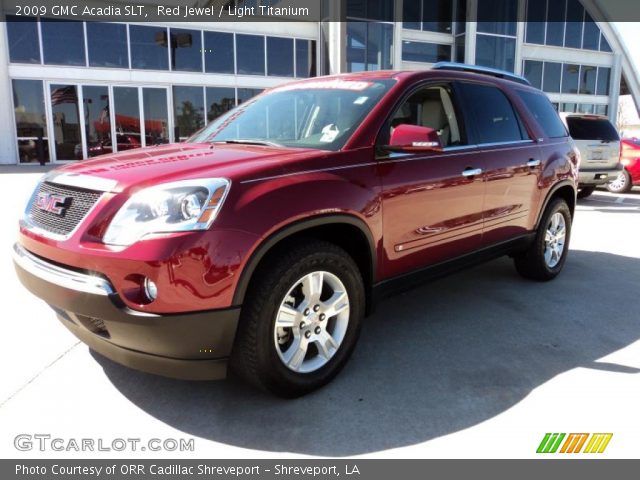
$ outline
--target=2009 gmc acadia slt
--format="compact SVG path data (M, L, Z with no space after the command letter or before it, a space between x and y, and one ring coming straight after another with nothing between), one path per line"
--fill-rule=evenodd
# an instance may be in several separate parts
M509 253L519 274L535 280L550 280L560 272L566 259L575 202L579 154L548 98L522 78L500 71L447 63L422 72L374 72L308 79L274 88L222 116L183 143L111 154L57 169L43 177L28 204L13 253L17 274L27 288L52 306L63 324L92 349L119 363L148 372L185 379L224 378L228 366L251 383L283 396L299 396L323 385L339 372L354 348L364 318L379 297L432 276Z

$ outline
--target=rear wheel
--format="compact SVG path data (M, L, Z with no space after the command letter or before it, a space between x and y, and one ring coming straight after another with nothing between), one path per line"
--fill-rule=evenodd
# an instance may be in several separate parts
M516 270L525 278L541 281L546 281L555 278L561 271L567 256L570 237L572 217L567 203L563 199L557 198L551 202L541 220L534 241L526 251L514 257Z
M578 189L577 196L578 199L583 199L588 197L595 191L596 187L594 186L591 186L587 187L582 187Z
M258 272L245 299L231 366L239 375L252 384L284 397L297 397L318 388L330 381L345 364L355 345L364 313L364 288L362 278L355 262L344 250L328 242L309 241L272 255Z
M630 191L632 187L632 181L629 172L624 168L616 178L607 184L607 188L610 192L615 193L626 193Z

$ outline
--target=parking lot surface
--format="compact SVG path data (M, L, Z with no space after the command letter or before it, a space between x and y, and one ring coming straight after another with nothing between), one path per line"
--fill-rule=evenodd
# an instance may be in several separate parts
M20 286L11 265L10 251L23 205L42 171L35 169L0 169L0 190L8 200L0 211L0 297L2 328L0 335L0 458L28 458L148 456L230 458L321 456L524 458L536 456L535 450L546 432L608 432L614 434L603 456L640 458L640 307L640 189L622 196L600 191L578 204L568 260L562 274L552 283L534 283L520 278L506 257L431 283L384 301L365 323L359 344L349 364L333 383L313 394L296 400L283 400L255 391L235 381L196 383L167 379L130 370L101 357L76 340L56 319L51 309ZM13 440L20 434L45 434L65 439L102 439L110 446L113 438L153 439L194 439L194 452L108 451L17 451Z

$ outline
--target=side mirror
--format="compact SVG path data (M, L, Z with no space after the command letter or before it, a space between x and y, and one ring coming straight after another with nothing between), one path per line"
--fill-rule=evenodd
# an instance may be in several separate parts
M393 129L390 138L390 143L387 147L390 151L413 152L438 151L442 151L442 146L436 130L432 128L406 124L400 124Z

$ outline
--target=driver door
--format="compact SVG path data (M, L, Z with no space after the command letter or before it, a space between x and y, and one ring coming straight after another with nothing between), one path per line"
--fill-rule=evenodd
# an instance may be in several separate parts
M422 86L408 95L385 126L379 140L378 157L383 193L384 248L385 252L384 265L385 277L390 278L469 253L481 247L485 185L483 174L484 165L476 158L474 145L468 145L463 116L458 108L455 88L449 84ZM393 129L402 123L436 129L443 151L411 152L389 152L379 145L388 145Z

